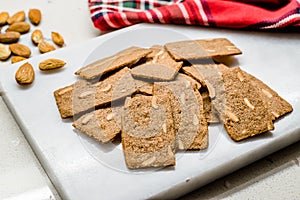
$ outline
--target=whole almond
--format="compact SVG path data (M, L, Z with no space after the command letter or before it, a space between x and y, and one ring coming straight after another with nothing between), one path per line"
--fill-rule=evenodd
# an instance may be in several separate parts
M8 32L1 34L0 35L0 43L14 43L18 41L20 37L20 33L18 32L10 31L12 32Z
M25 21L25 13L24 11L20 11L16 13L12 16L7 19L7 23L10 24L12 24L16 22L20 22Z
M12 24L7 28L7 30L5 31L10 32L8 31L13 31L18 32L22 34L22 33L26 33L29 32L30 28L30 24L26 22L16 22Z
M39 69L42 70L51 70L60 68L64 66L65 66L66 62L62 60L53 58L50 58L52 59L48 59L43 61L39 64Z
M37 45L41 42L43 41L43 35L41 31L37 29L38 30L33 31L31 37L32 42L36 45Z
M1 12L0 15L0 26L2 26L6 24L7 22L8 17L9 19L9 13L7 12Z
M4 60L8 59L11 54L11 51L8 45L0 44L0 60Z
M40 52L43 53L49 52L55 50L55 47L51 44L47 42L43 41L39 43L38 46Z
M60 46L60 47L64 45L64 38L57 32L52 32L51 34L52 40L56 45Z
M18 84L22 85L26 85L30 84L34 81L34 77L35 75L34 70L31 64L27 62L26 63L20 66L15 75L15 80L16 80Z
M15 63L22 61L27 59L27 58L20 56L12 56L11 58L11 62L12 64Z
M30 9L28 13L28 15L29 19L32 24L37 25L40 23L41 19L41 11L38 9Z
M28 58L29 56L30 58L31 52L30 48L29 48L26 46L22 44L14 43L16 44L10 44L9 47L13 54L24 57Z

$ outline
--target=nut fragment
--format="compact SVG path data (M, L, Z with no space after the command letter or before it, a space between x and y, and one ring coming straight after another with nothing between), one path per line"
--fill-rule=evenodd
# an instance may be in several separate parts
M255 108L246 97L245 99L244 97L244 101L248 107L249 107L253 110Z
M184 150L184 145L182 141L178 139L177 141L178 149L183 150Z
M239 120L239 119L236 115L231 112L227 111L226 114L226 115L230 120L234 122L238 122Z
M106 119L109 121L113 119L114 117L114 113L111 113L107 115Z
M20 33L18 32L10 31L12 32L8 32L1 34L0 35L0 43L13 43L18 42L18 41L20 37Z
M78 98L80 99L84 99L89 96L95 93L93 92L95 91L86 91L82 93L81 93Z
M60 47L64 45L64 40L62 36L58 33L56 32L52 32L51 34L52 40L56 45L60 46Z
M142 162L143 167L144 166L148 166L153 163L156 159L156 157L154 156L152 157L151 157L148 159Z
M45 53L55 50L55 47L51 44L47 42L43 41L41 41L38 45L39 50L41 53Z
M12 56L11 61L12 64L15 63L22 61L26 59L27 59L27 58L20 56Z
M167 128L165 122L162 126L163 132L166 133L167 133Z
M24 64L20 66L15 75L15 78L18 84L22 85L26 85L31 84L34 80L34 70L31 64L27 62L27 63Z
M262 89L262 91L268 98L272 98L273 96L270 92L264 89Z
M24 11L20 11L16 13L7 19L7 23L10 24L16 23L17 22L21 22L25 21L25 13Z
M38 9L30 9L28 13L28 15L29 19L32 24L37 25L40 23L41 19L41 11Z
M199 124L199 120L196 114L194 114L193 119L193 123L195 126Z
M277 112L273 111L271 111L271 113L275 118L279 118L280 116Z
M154 109L158 109L157 101L157 97L155 96L153 96L152 99L152 106Z
M244 81L245 78L244 77L240 72L237 72L237 76L238 78L241 82Z
M6 24L7 22L8 17L9 19L9 13L7 12L1 12L0 15L0 26L2 26Z
M21 34L29 32L30 28L30 24L26 22L16 22L12 24L7 28L7 30L5 31L10 32L8 31L13 31L21 33Z
M4 60L8 59L11 54L11 51L8 45L0 44L0 60Z
M43 61L39 64L39 69L42 70L51 70L60 68L64 66L65 66L66 62L62 60L53 58L50 58L52 59L48 59Z
M85 116L81 123L84 125L85 125L92 119L94 115L92 114L88 114L90 115Z
M22 44L14 43L16 44L10 44L9 47L13 54L24 57L28 58L29 56L30 58L31 52L30 48L29 48L26 46Z
M168 150L167 151L169 156L173 156L174 154L173 150L172 150L171 146L168 146Z
M107 92L111 90L112 86L113 85L109 84L107 86L101 89L100 90L100 91L105 92Z
M38 29L34 31L33 30L31 37L32 42L36 45L37 45L41 42L43 41L43 35L41 31L42 30L38 30Z

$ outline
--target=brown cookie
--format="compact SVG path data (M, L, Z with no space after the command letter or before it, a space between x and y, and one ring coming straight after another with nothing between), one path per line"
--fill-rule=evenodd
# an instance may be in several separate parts
M174 81L166 82L154 82L154 95L159 95L164 94L169 96L171 101L173 117L175 126L176 142L177 149L183 150L192 149L194 150L199 149L203 149L207 147L207 142L208 126L204 117L203 104L202 98L199 93L197 88L199 83L184 75L179 74ZM198 83L195 86L194 82Z
M181 60L188 60L205 59L214 57L219 56L226 56L237 55L242 53L238 48L227 39L225 38L214 38L216 39L202 40L191 40L176 42L168 43L164 46L170 54L176 61Z
M94 62L82 68L75 72L75 74L80 76L85 79L93 79L101 76L105 74L113 71L118 70L124 67L128 67L136 63L141 59L145 57L150 53L151 53L151 50L137 47L130 47L115 54L109 57L104 58Z
M126 67L116 73L99 82L95 83L91 83L87 81L83 80L77 81L76 83L66 87L56 90L54 94L59 111L62 118L67 118L79 114L88 110L97 108L109 104L114 101L116 101L132 94L146 83L138 80L133 79L130 73L130 69Z
M147 167L160 167L172 165L175 165L175 139L174 126L171 107L169 99L167 96L139 96L126 99L124 109L122 116L122 145L127 167L131 169Z
M218 110L222 121L227 132L233 140L237 141L274 129L274 126L272 120L272 115L269 111L263 99L261 92L258 88L253 85L251 81L247 79L241 78L240 74L242 73L241 69L237 67L233 68L229 68L225 70L222 70L222 77L224 82L225 96L225 105L221 106L215 106L219 109L223 106L224 110Z
M106 107L108 108L102 108L86 114L82 116L73 123L73 125L76 129L85 134L103 143L106 143L113 140L117 134L119 134L121 131L120 125L115 118L116 117L115 115L121 113L114 113L112 108L110 107Z

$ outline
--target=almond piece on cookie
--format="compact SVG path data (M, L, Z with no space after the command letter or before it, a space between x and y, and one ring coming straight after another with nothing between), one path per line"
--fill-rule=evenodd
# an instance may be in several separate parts
M146 167L161 167L175 165L175 139L174 126L170 102L167 96L157 95L159 96L139 96L132 98L127 98L125 104L122 116L122 135L121 133L123 151L127 167L131 169L134 169Z

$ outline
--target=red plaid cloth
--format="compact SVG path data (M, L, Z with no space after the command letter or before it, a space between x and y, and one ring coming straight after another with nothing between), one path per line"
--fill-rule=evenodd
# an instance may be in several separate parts
M192 25L197 25L232 28L269 29L292 27L300 27L300 0L89 0L89 6L93 23L99 29L103 31L106 30L116 29L143 22L150 23L187 24Z

